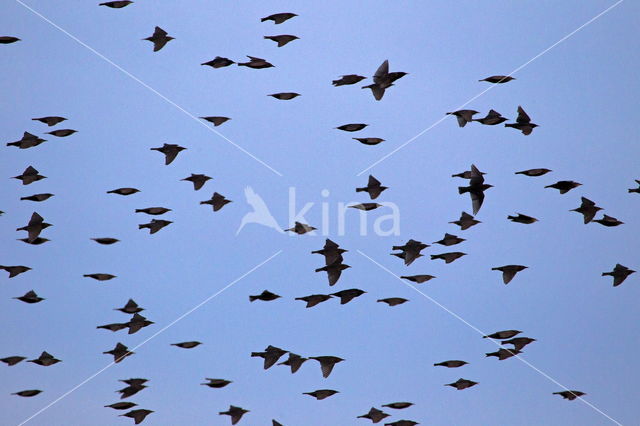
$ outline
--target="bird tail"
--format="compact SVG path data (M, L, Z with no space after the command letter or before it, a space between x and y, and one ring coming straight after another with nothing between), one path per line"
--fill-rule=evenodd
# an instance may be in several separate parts
M142 229L146 226L144 225L137 225L140 227L137 229Z
M605 272L600 276L613 276L613 273L609 272Z
M506 218L509 220L514 220L517 218L514 216L510 216L510 215Z
M261 22L263 22L267 21L267 18L261 18Z
M437 259L440 257L437 255L430 255L431 259L432 260Z
M356 192L364 192L368 189L366 188L356 188Z
M258 299L258 297L256 296L249 296L250 303L251 302L252 302Z
M326 267L322 267L322 268L315 269L315 272L319 272L327 270L326 269Z
M251 352L251 357L260 357L261 355L261 353L257 352Z

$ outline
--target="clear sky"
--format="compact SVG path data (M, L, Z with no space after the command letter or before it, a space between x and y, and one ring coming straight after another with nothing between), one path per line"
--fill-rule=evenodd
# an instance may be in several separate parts
M119 378L147 377L149 388L128 399L153 411L144 425L230 425L230 420L217 414L233 404L250 410L239 425L321 426L370 424L357 416L388 402L409 401L416 405L402 411L387 409L389 422L405 419L431 425L637 425L637 367L640 273L613 289L611 277L600 277L619 263L639 271L640 195L626 192L640 177L637 117L640 53L637 2L625 1L533 61L528 62L609 7L614 0L563 1L297 2L203 1L157 2L139 0L124 9L109 9L94 2L6 0L0 15L0 35L20 37L20 42L0 46L1 142L17 141L26 130L48 141L31 149L1 148L0 265L26 265L34 269L10 280L1 270L2 356L20 355L33 359L46 350L64 362L46 368L25 361L12 367L0 364L0 411L3 425L54 426L134 424L105 405L118 401ZM353 188L364 186L370 173L390 188L375 201L393 203L398 209L399 235L375 235L373 220L390 213L389 206L369 212L365 236L360 233L360 211L347 209L344 235L338 232L338 204L371 201ZM248 186L263 199L280 228L290 227L290 191L295 191L295 210L314 202L303 219L328 235L287 235L250 222L236 235L243 216L252 210L244 196ZM512 121L520 104L539 126L529 137L509 128L472 123L460 129L454 117L439 120L491 86L465 107L485 113L494 108ZM271 344L305 356L332 355L346 359L325 380L316 361L309 361L294 375L283 365L263 371L261 359L248 356ZM468 169L472 163L485 173L489 189L476 226L465 231L447 223L472 210L469 198L456 190L464 181L450 176ZM520 359L484 358L498 347L480 334L515 328L538 341L526 347ZM334 287L328 286L321 256L309 254L322 247L327 236L348 250L344 261L351 266ZM434 245L409 267L388 253L411 238L431 244L447 232L468 240L450 248ZM155 324L133 335L96 329L97 325L128 321L129 316L116 311L132 297ZM392 71L409 72L377 102L363 87L386 58ZM578 207L583 195L626 224L608 229L568 210ZM368 292L344 306L334 299L307 310L296 297L360 287ZM16 240L35 210L53 225L41 234L52 241L35 247ZM265 58L276 67L258 70L235 66L217 69L199 65L219 55L243 62L247 55ZM136 227L152 218L133 210L154 205L173 209L159 218L175 222L152 236ZM136 354L108 368L36 416L32 416L105 367L117 341L135 349ZM491 268L509 264L529 265L507 287ZM166 142L187 147L169 167L160 153L149 150ZM12 178L31 164L48 178L25 187ZM157 25L176 38L157 53L147 40ZM217 191L233 201L217 213L200 203ZM438 278L412 288L392 275L432 274ZM330 82L347 73L369 77L355 86L333 87ZM493 87L479 79L516 70L515 81ZM563 195L545 186L560 180L575 180L583 185ZM427 255L461 250L469 255L447 265ZM197 192L183 177L202 172L214 178ZM565 387L586 392L585 401L567 401L554 394ZM259 19L281 11L300 15L278 26ZM283 297L275 301L249 303L248 296L267 289ZM33 306L11 299L33 289L46 300ZM281 48L263 35L293 34L301 38ZM505 217L520 212L540 219L532 225L512 224ZM206 376L234 381L223 390L200 386ZM69 119L52 129L30 118L61 115ZM331 388L341 392L321 402L301 393ZM480 384L462 391L442 386L461 377ZM515 176L515 171L543 167L554 171L542 177ZM333 129L347 123L369 123L367 129L353 134ZM431 366L450 358L471 363L457 370ZM198 116L227 116L233 119L214 129ZM19 201L20 197L49 192L56 196L41 203ZM131 186L142 192L125 198L105 191ZM351 137L380 137L386 141L373 147L360 144ZM375 300L401 296L410 302L391 308ZM199 339L204 345L185 351L169 344ZM44 133L65 127L79 132L64 139ZM266 95L294 91L303 96L284 102ZM93 237L115 237L122 241L109 247L94 243ZM28 388L45 392L30 399L9 394ZM99 283L82 275L101 272L118 276ZM372 165L419 134L417 138L368 170Z

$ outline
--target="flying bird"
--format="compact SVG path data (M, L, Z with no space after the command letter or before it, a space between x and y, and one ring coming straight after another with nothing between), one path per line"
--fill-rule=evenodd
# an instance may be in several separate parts
M9 44L14 43L21 40L21 39L11 36L0 36L0 44Z
M382 405L382 407L386 407L394 409L405 409L409 407L414 405L413 403L409 402L393 402L395 403L391 403Z
M121 241L115 238L105 237L101 237L103 238L92 238L90 239L102 245L109 245L114 244Z
M30 196L22 197L21 196L20 200L25 200L29 201L40 202L45 201L51 197L55 195L54 194L48 193L43 193L39 194L35 194Z
M601 219L597 219L593 221L596 222L604 226L609 227L613 227L618 226L625 223L616 218L605 214Z
M31 362L38 365L47 367L55 364L60 362L62 361L56 358L52 355L45 351L43 351L39 357L35 359L29 360L26 362Z
M579 397L586 395L586 393L580 391L574 390L564 390L566 391L556 392L552 393L555 395L559 395L563 397L563 399L572 400L574 400Z
M287 229L283 230L285 231L294 232L299 235L303 235L316 229L318 229L309 225L301 223L296 221L294 227Z
M218 211L222 208L227 204L232 202L233 201L227 199L222 195L216 192L214 192L210 200L200 201L200 205L207 204L211 205L214 212Z
M349 302L355 298L360 296L366 292L360 289L352 288L354 289L348 289L344 290L331 294L333 296L339 297L341 305L343 305Z
M93 273L91 274L84 274L83 277L86 277L94 279L98 281L105 281L110 280L114 278L116 278L116 276L111 274L105 273Z
M570 191L570 190L582 185L582 184L577 182L571 181L559 181L555 183L554 184L545 186L545 188L553 188L559 190L560 194L564 194Z
M203 65L209 66L215 69L229 66L235 63L235 62L229 59L224 57L216 56L214 59L207 62L200 64ZM200 117L203 118L205 117Z
M34 121L38 121L42 123L46 124L50 127L54 126L58 124L63 121L68 120L64 117L58 116L45 116L47 117L33 118L31 119Z
M280 24L294 17L298 16L297 14L293 13L276 13L263 18L261 18L261 22L266 22L264 21L270 20L274 22L274 24Z
M392 297L390 298L386 298L377 300L377 302L381 302L385 303L389 306L391 307L399 305L408 302L408 300L403 298L397 297Z
M330 265L337 262L341 263L343 259L342 254L348 251L344 249L340 248L338 244L329 239L326 239L322 250L317 250L310 252L313 254L320 254L324 256L326 265Z
M18 275L22 273L26 272L32 269L32 268L20 265L14 266L8 266L0 265L0 269L2 269L9 273L9 277L7 278L13 278Z
M110 323L112 324L108 324L95 327L101 329L105 329L110 331L115 332L128 328L128 323Z
M445 261L445 264L448 264L452 262L465 255L466 255L466 253L460 252L449 252L447 253L438 254L434 255L431 255L431 260L433 260L440 259Z
M154 150L163 153L165 156L165 165L171 164L180 152L187 149L176 144L168 144L164 143L162 147L154 148L150 148L150 150Z
M295 300L300 300L306 302L306 308L310 308L328 300L333 297L330 295L318 294L314 294L308 296L295 298Z
M492 270L502 271L503 277L503 281L505 285L507 284L515 277L516 273L528 268L527 266L519 265L508 265L504 266L498 267L493 267Z
M157 232L163 228L173 223L172 221L164 220L152 219L149 223L137 225L139 229L147 228L150 230L150 234L153 234Z
M454 115L457 119L459 127L465 127L466 124L473 121L473 115L480 113L474 110L459 110L452 112L447 112L446 115Z
M174 37L168 36L168 33L156 25L153 35L149 37L142 39L144 40L151 41L154 45L153 51L156 52L160 50L170 41L174 39Z
M472 202L473 214L476 215L482 206L484 199L484 191L494 186L487 184L485 184L483 174L472 163L471 168L471 176L469 182L469 186L465 187L458 187L459 194L469 193L471 197Z
M144 310L144 308L141 308L133 299L129 299L125 305L121 308L117 308L113 309L128 314L133 314L138 313Z
M468 364L468 362L459 360L447 360L449 361L445 361L438 363L432 364L435 366L441 366L449 368L456 368L461 367Z
M112 408L118 410L123 410L131 408L138 405L136 403L123 401L103 406L106 408Z
M487 115L483 118L479 119L473 119L472 121L480 122L481 124L488 125L496 125L508 120L507 118L502 116L501 114L496 111L492 109L491 109Z
M154 324L154 322L148 320L143 316L137 313L133 315L131 320L126 324L129 329L128 334L133 334L141 329L150 325Z
M507 216L507 219L513 222L524 224L531 224L539 220L530 216L519 213L517 213L517 216L510 216L512 215Z
M390 423L386 423L385 426L414 426L420 424L416 422L411 420L400 420Z
M309 357L309 359L313 359L319 362L321 367L322 374L324 378L328 377L337 363L344 361L344 359L338 357L332 356L319 356L315 357Z
M346 85L352 85L357 83L365 79L366 79L366 77L354 74L349 74L347 75L342 75L340 79L334 80L332 82L333 86L337 86L335 87Z
M12 366L26 359L26 357L18 356L8 356L10 357L1 358L0 361L8 365L8 366Z
M265 370L269 368L275 364L279 359L281 357L289 351L284 350L280 348L269 345L263 352L252 352L250 357L260 357L264 359L264 368Z
M488 357L496 357L500 360L504 360L514 356L520 353L521 353L521 351L513 349L511 350L502 348L498 350L498 351L490 353L486 353L485 356Z
M267 95L273 97L279 100L290 100L295 98L296 97L300 96L300 94L293 92L281 92L283 93L278 93Z
M264 39L268 39L273 41L277 43L278 47L282 47L289 43L290 42L298 39L300 38L294 35L276 35L274 36L264 36Z
M382 205L378 203L362 203L358 204L352 205L346 207L358 209L364 211L368 211L376 209L379 207L382 207Z
M31 304L37 303L42 301L46 299L40 297L32 290L30 290L22 296L18 297L14 297L14 299L16 299L26 303Z
M120 188L113 190L107 191L107 193L112 193L124 196L126 196L134 194L138 192L140 192L141 191L135 188L125 187L124 188Z
M628 276L636 272L636 271L628 268L620 264L616 264L613 270L609 272L603 272L601 276L609 276L613 277L613 285L614 287L618 286L624 282Z
M123 416L128 417L134 419L135 424L139 424L144 421L145 418L150 414L154 412L154 411L146 409L136 409L119 416Z
M372 200L376 199L381 193L389 188L380 184L382 183L370 174L369 176L367 186L365 187L356 188L356 192L367 192Z
M43 221L45 219L36 212L34 212L31 217L27 225L16 229L18 231L23 230L28 232L27 242L32 243L36 240L42 231L52 225Z
M368 126L368 124L360 123L352 123L343 125L335 128L343 131L352 132L359 131L363 129Z
M350 268L350 265L342 264L339 260L333 263L320 268L315 269L315 272L320 272L322 271L327 272L328 281L330 286L335 285L339 279L343 270Z
M187 342L173 343L170 345L185 349L191 349L196 347L202 344L201 342L197 341L185 341Z
M237 65L240 66L245 66L254 69L261 69L273 67L275 66L273 65L264 59L260 58L254 57L247 55L247 56L250 60L250 61L242 63L238 62Z
M377 69L373 77L374 84L362 87L371 89L374 98L379 101L383 98L386 89L392 86L395 81L408 74L405 72L389 72L389 63L386 59Z
M592 221L598 211L602 210L602 208L597 206L594 202L584 197L581 197L581 205L577 208L571 210L569 211L574 211L582 214L584 218L584 224L587 224Z
M304 362L308 360L308 358L301 357L300 355L289 352L289 356L288 359L283 362L282 362L277 365L286 365L290 367L291 369L291 373L293 374L297 372Z
M33 389L35 390L27 390L21 391L14 393L11 394L13 395L17 395L23 397L32 397L42 392L41 390L37 390Z
M117 363L121 362L125 357L130 356L134 354L134 352L130 352L126 346L120 343L117 343L114 349L113 349L109 351L103 352L103 354L108 354L113 355L114 359L114 362Z
M125 0L119 0L115 1L111 1L98 4L101 6L106 6L110 8L118 9L123 8L133 3L133 1Z
M533 168L535 169L531 169L515 172L515 174L522 174L531 177L538 177L543 175L552 171L552 170L544 168Z
M261 294L257 295L250 295L249 298L250 302L252 302L256 300L265 301L272 301L282 297L278 295L267 290L264 290Z
M482 337L485 338L498 339L500 340L509 339L521 333L523 331L515 330L506 330L502 331L496 332L495 333L484 336Z
M22 181L22 185L28 185L32 183L47 178L39 174L38 170L31 166L28 166L21 175L16 176L12 178L14 178Z
M494 76L487 77L481 80L478 81L482 82L483 81L495 84L502 84L516 79L514 77L501 75L496 75Z
M200 384L203 385L207 386L211 388L222 388L232 383L233 382L225 379L204 378L209 382L203 383Z
M403 253L390 253L404 259L404 262L406 266L410 265L418 258L422 256L421 251L430 246L428 245L416 240L410 239L402 246L392 246L392 250L401 250Z
M77 133L77 131L72 129L60 129L45 133L58 137L66 137L71 135L75 133Z
M205 120L214 124L215 127L219 126L227 121L231 120L231 118L222 116L208 116L206 117L200 117L200 118Z
M461 238L451 234L445 233L444 237L440 240L433 243L436 244L440 244L445 246L449 246L458 244L467 240L463 238ZM471 219L474 219L471 217L470 215Z
M400 278L409 280L410 281L419 284L426 282L436 277L431 275L425 274L421 275L405 276L401 276Z
M231 405L227 411L219 412L219 415L227 415L231 417L231 424L234 425L238 423L240 421L244 414L248 413L250 411L239 407Z
M351 139L353 139L358 141L363 144L368 145L376 145L380 143L385 141L384 139L375 137L359 138L355 138L355 137Z
M318 390L311 392L304 392L303 394L312 396L318 400L322 400L331 396L339 392L335 390L327 389L320 389L322 390Z
M505 127L509 127L517 129L521 131L524 135L528 135L532 133L533 129L539 125L531 123L531 119L521 106L518 106L518 115L515 123L509 123L505 124Z
M529 344L530 344L536 341L536 339L525 337L518 337L507 340L506 340L500 343L503 345L507 344L511 344L514 346L514 350L519 351Z
M15 146L21 149L26 149L37 146L46 141L45 140L34 135L28 132L24 132L23 136L20 140L12 142L7 143L6 146Z
M461 378L454 382L449 384L445 384L445 386L450 386L456 388L457 390L461 390L472 387L473 386L479 383L474 381L473 381Z
M161 215L170 211L171 211L171 209L162 207L148 207L150 208L136 209L135 208L135 213L145 213L149 215Z
M373 407L369 410L369 412L363 415L358 416L357 418L363 418L368 419L372 421L372 423L378 423L382 420L390 415L380 410Z

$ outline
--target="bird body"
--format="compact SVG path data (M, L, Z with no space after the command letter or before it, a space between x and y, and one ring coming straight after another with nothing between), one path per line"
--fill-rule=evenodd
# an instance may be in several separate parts
M278 47L282 47L289 43L290 42L298 39L300 38L294 35L288 35L284 34L286 35L265 36L264 35L264 39L268 39L273 41L277 43Z
M527 266L519 265L508 265L504 266L498 267L493 267L492 270L497 270L503 272L503 281L505 285L507 284L515 277L516 273L528 268Z
M335 87L346 85L352 85L357 83L365 79L366 79L366 77L354 74L349 74L347 75L343 75L340 79L334 80L332 82L333 86L337 86Z
M156 52L160 50L170 41L174 39L174 37L168 36L168 33L160 27L156 26L154 32L151 36L144 39L143 40L151 41L154 45L153 51Z
M286 12L288 13L279 13L273 14L263 18L261 18L261 22L266 22L264 21L270 20L274 22L274 24L280 24L294 17L298 16L298 15L294 13L290 13Z
M618 286L624 282L628 276L637 272L624 266L620 264L616 264L614 268L611 272L602 272L602 276L613 276L613 285L614 287Z

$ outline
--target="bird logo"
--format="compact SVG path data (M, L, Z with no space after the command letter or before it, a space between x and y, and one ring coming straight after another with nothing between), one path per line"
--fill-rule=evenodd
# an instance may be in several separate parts
M247 202L254 210L245 214L236 233L238 235L245 225L255 223L271 228L280 233L284 233L284 232L271 213L264 200L254 191L252 187L246 186L244 191L245 197Z

